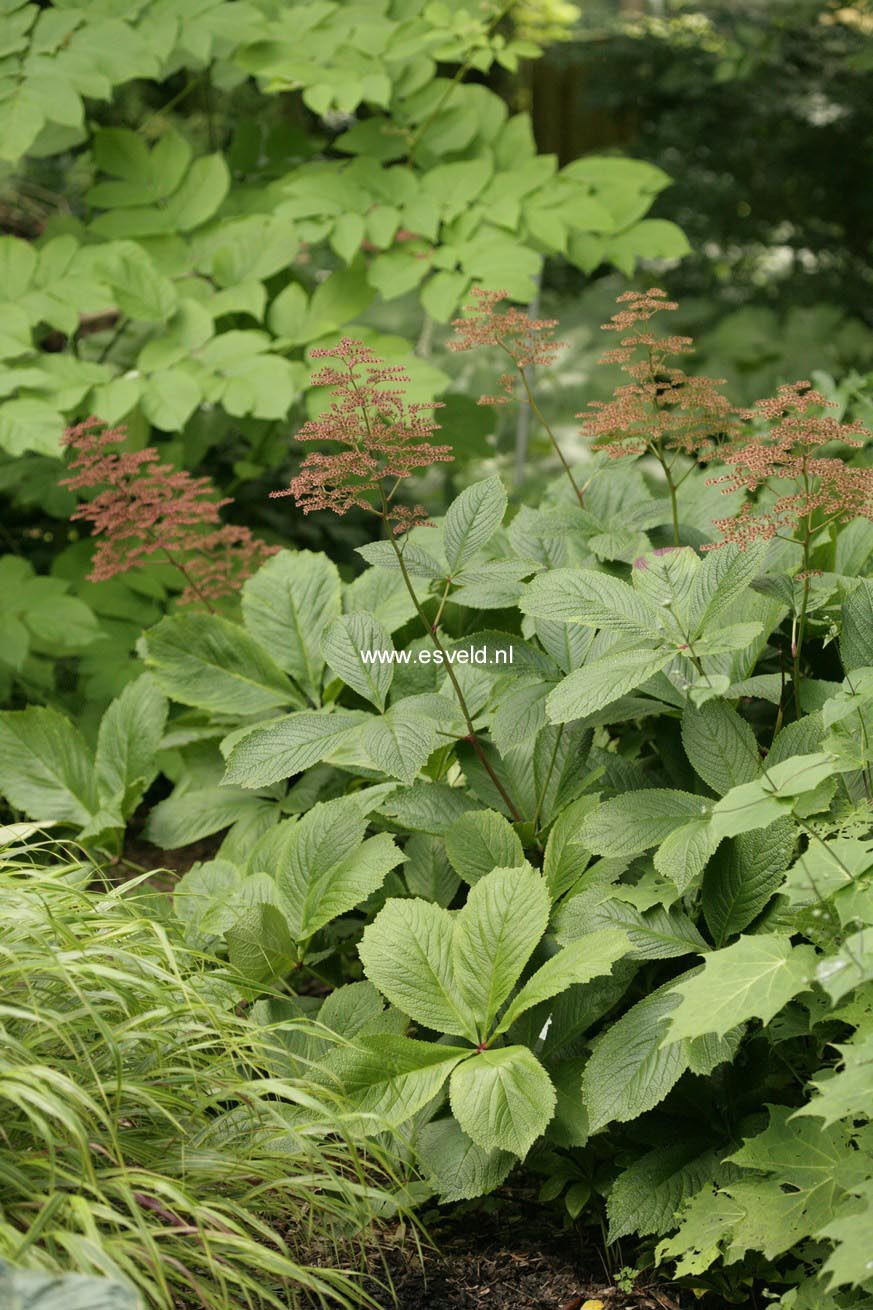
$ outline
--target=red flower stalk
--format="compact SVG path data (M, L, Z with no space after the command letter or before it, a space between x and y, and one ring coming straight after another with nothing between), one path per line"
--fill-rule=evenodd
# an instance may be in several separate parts
M873 518L873 469L850 467L840 458L815 453L831 443L858 448L871 435L859 421L847 425L820 411L835 407L806 380L779 387L777 396L760 401L742 413L745 419L769 425L756 436L735 439L718 456L732 471L709 481L722 486L725 495L741 488L754 493L771 479L793 482L793 489L777 497L763 510L747 502L735 516L716 521L724 543L732 542L744 549L752 542L794 533L801 524L800 544L829 524L861 517Z
M332 401L326 413L305 423L296 436L296 441L337 443L348 448L332 455L316 451L305 456L300 470L287 489L270 493L274 497L292 496L305 514L327 508L341 516L354 506L383 513L397 535L427 522L425 508L391 505L400 482L414 472L454 458L450 446L433 444L428 439L440 426L426 414L441 405L437 403L415 403L406 401L402 388L411 381L402 366L388 366L361 342L344 338L332 349L313 349L312 357L338 359L339 366L328 365L313 376L313 384L331 387Z
M516 380L521 380L527 402L545 431L573 488L580 505L584 507L584 498L551 427L542 413L532 392L526 369L535 366L550 366L566 344L554 341L553 332L558 320L548 319L533 319L524 311L512 305L505 309L498 308L510 293L504 290L489 291L482 288L473 288L473 300L465 306L465 316L453 321L456 338L448 343L450 351L459 352L485 347L499 347L508 356L515 370L501 374L499 380L503 394L481 396L478 403L482 405L505 405L514 397Z
M603 330L624 333L619 345L602 356L601 363L619 364L632 381L617 388L608 402L591 402L586 413L576 415L584 420L583 432L596 439L593 449L606 451L612 457L650 453L661 463L673 507L674 541L679 544L676 492L690 469L676 478L673 469L680 455L698 461L712 458L720 442L736 432L736 412L720 389L725 381L687 374L673 361L693 351L691 338L675 335L659 336L647 328L639 329L660 313L674 311L679 307L658 288L645 292L628 291L617 299L628 306L603 325Z
M160 461L158 450L150 447L136 453L113 450L127 436L124 427L109 428L94 416L64 432L63 442L72 452L69 468L74 471L61 482L72 490L104 487L93 499L78 506L71 518L90 522L98 540L89 580L96 582L107 580L161 556L180 569L187 584L178 601L183 604L201 602L211 609L210 601L231 593L278 547L270 547L253 536L247 527L221 523L220 510L230 499L215 499L215 490L210 478L194 476Z

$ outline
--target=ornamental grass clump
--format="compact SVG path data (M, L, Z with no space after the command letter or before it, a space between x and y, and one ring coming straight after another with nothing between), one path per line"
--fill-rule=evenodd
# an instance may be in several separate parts
M90 523L97 542L89 581L105 581L156 559L173 564L186 583L178 602L183 605L200 604L213 610L212 602L232 594L276 549L257 539L245 526L221 523L220 511L231 498L217 498L211 478L194 476L163 461L154 446L131 452L116 449L127 438L125 427L110 428L94 417L67 429L62 440L70 452L69 475L61 481L69 490L98 492L74 511L71 519Z

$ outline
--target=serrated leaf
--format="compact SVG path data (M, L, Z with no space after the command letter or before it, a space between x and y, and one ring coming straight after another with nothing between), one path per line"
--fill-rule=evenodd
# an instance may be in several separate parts
M669 1231L681 1206L713 1176L719 1158L716 1151L698 1152L694 1141L666 1144L648 1152L619 1174L607 1198L610 1243L631 1234L647 1235L652 1234L661 1235Z
M427 1173L441 1200L445 1203L474 1198L492 1192L506 1177L517 1161L513 1153L499 1150L486 1151L475 1143L461 1128L454 1118L444 1118L426 1125L420 1130L415 1143L416 1156Z
M681 1001L670 1016L666 1041L671 1043L712 1033L722 1036L751 1018L758 1018L766 1024L799 992L807 987L814 971L815 953L810 946L793 947L788 936L770 934L765 936L743 936L730 946L707 954L702 971L682 982L675 990Z
M673 651L632 650L613 654L593 661L569 674L550 694L546 703L549 720L553 723L566 723L592 715L646 682L668 664L673 658Z
M405 847L406 861L403 872L408 889L412 895L448 907L460 887L461 881L449 864L443 842L437 838L419 833L410 838Z
M450 1079L450 1104L461 1127L484 1151L505 1150L523 1158L536 1140L545 1130L554 1112L556 1095L548 1074L527 1047L511 1046L481 1052L456 1067Z
M155 757L162 738L169 708L167 700L152 677L145 674L128 685L105 711L99 728L95 762L96 785L103 804L116 804L123 817L127 818L158 773Z
M582 831L584 821L599 803L598 795L585 795L573 802L563 810L550 831L544 854L543 871L553 900L559 899L582 875L590 862L592 853L584 843Z
M586 626L621 631L649 640L657 636L660 628L659 611L625 583L606 574L588 569L555 569L538 576L529 584L520 605L521 611L536 618L579 623Z
M667 789L643 789L612 798L604 802L586 818L581 831L581 838L592 851L601 855L615 857L631 856L661 844L677 829L694 819L706 819L712 803L705 798L685 792Z
M675 828L660 845L654 857L654 868L670 880L680 894L684 894L703 871L719 843L720 838L713 830L708 816L693 819Z
M358 1038L354 1044L334 1053L326 1063L329 1073L340 1081L344 1101L355 1111L373 1116L377 1130L384 1126L399 1127L435 1097L454 1068L471 1053L469 1049L416 1040L401 1035L377 1034Z
M409 900L391 899L364 931L359 951L366 975L388 999L416 1022L439 1032L466 1037L476 1043L476 1019L468 1002L460 995L452 971L452 952L454 920L450 912L417 898Z
M812 754L793 756L775 765L768 765L762 778L733 788L712 807L712 833L720 838L733 836L767 826L791 811L798 798L811 793L833 776L835 771L832 757L822 752Z
M145 662L166 694L180 703L227 714L245 715L268 714L275 709L294 703L297 696L286 676L263 649L237 625L211 614L188 614L168 616L149 631L145 639Z
M85 825L97 808L93 757L79 731L69 720L51 708L31 707L20 711L3 712L0 716L0 788L9 803L36 821L53 820Z
M670 994L671 983L652 993L636 1004L598 1039L582 1076L582 1093L589 1117L590 1128L593 1133L613 1121L625 1122L638 1117L662 1101L688 1067L687 1054L681 1042L662 1047L662 1021L676 1005L676 997Z
M790 819L784 818L761 830L744 834L722 844L707 868L703 884L702 905L707 924L717 946L749 926L766 905L781 883L796 841L795 828Z
M516 868L495 869L476 882L456 920L452 949L452 971L460 994L476 1019L480 1036L486 1037L500 1008L520 976L524 967L544 933L548 924L550 901L544 880L528 866Z
M327 624L340 614L340 579L335 565L324 555L303 551L283 551L269 559L243 586L242 607L245 627L282 669L288 673L316 699L320 699L321 681L324 665L320 645L322 632Z
M370 717L363 712L338 710L332 713L303 711L280 718L274 722L250 731L232 747L228 755L224 782L252 788L265 787L304 771L324 759L343 744Z
M583 939L572 943L556 953L530 977L510 1003L497 1028L496 1033L503 1033L527 1010L558 995L572 985L585 983L596 977L609 973L614 963L628 953L630 944L625 933L616 929L607 928L587 934Z
M257 904L242 912L226 933L230 963L246 980L254 982L270 980L290 970L296 960L296 946L290 934L283 912L271 904Z
M689 600L689 615L692 636L711 627L717 619L732 608L739 597L763 569L767 550L767 544L753 543L743 550L731 542L706 552L693 583Z
M682 717L682 741L688 759L703 781L719 795L723 795L733 787L753 780L760 775L761 761L753 731L734 709L721 700L711 700L698 708L687 707Z
M403 858L389 834L383 833L364 841L366 822L361 808L352 796L314 805L299 821L285 821L288 831L277 866L270 871L275 878L283 911L295 940L305 940L334 918L349 911L380 887L386 876Z
M442 579L446 571L435 558L423 549L407 541L401 548L404 568L410 577L421 577L431 579ZM401 566L393 545L386 541L377 541L355 549L371 566L400 570Z
M445 849L453 868L471 886L494 868L514 868L523 864L525 858L521 841L506 818L492 810L471 810L461 816L447 830L445 836Z
M375 766L382 772L407 784L412 783L439 742L433 720L404 707L402 700L388 709L383 715L371 719L362 733L361 744Z
M492 477L475 483L465 489L449 506L443 524L443 544L450 571L454 573L460 570L492 537L501 523L507 507L507 496L499 478Z
M349 686L379 709L383 711L394 673L393 655L394 647L388 634L371 616L364 613L356 613L337 617L324 629L321 642L322 654L333 671Z

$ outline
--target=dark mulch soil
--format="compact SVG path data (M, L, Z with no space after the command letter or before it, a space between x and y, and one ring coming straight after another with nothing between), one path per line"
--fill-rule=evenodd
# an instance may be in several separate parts
M586 1302L602 1303L603 1310L690 1310L694 1299L643 1273L632 1292L622 1292L605 1273L597 1247L591 1239L573 1230L543 1227L543 1212L533 1203L521 1213L503 1212L493 1215L474 1213L453 1219L443 1230L430 1229L437 1250L424 1250L423 1260L412 1242L387 1250L384 1255L399 1310L583 1310ZM375 1291L375 1300L386 1310L394 1310L395 1304L389 1292Z

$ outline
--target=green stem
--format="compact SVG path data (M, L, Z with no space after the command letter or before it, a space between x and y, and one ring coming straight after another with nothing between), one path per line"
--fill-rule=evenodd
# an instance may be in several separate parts
M444 666L452 686L468 732L466 739L473 748L497 790L513 817L514 822L521 823L522 817L509 794L488 760L474 727L470 712L452 665L436 631L436 625L429 622L415 591L405 564L402 553L393 534L389 538L393 547L403 579L418 614L427 633L438 651L442 654ZM386 503L383 516L388 514Z
M584 496L575 479L571 469L550 426L535 400L526 375L524 369L515 363L515 366L522 380L529 406L545 431L562 465L563 469L571 484L580 506L584 508ZM514 363L514 357L508 352Z

